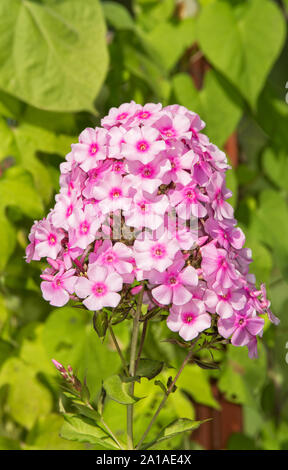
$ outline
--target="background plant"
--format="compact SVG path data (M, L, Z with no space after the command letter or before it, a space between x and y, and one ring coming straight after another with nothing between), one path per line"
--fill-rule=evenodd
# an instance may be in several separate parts
M55 356L64 364L70 363L82 379L86 374L97 388L103 376L118 372L120 365L113 343L103 345L92 330L90 313L67 307L53 311L41 298L39 288L40 265L27 266L23 259L28 230L34 218L42 218L58 190L59 164L77 135L84 127L96 125L109 108L133 99L141 104L150 101L166 104L177 102L199 113L207 124L207 135L222 148L231 134L236 132L239 150L238 165L230 173L227 184L234 192L233 202L237 217L247 236L247 245L253 249L253 269L258 279L266 281L274 313L282 319L279 327L267 326L258 360L248 360L246 351L229 347L220 371L207 372L190 365L179 381L178 400L171 394L169 410L161 416L159 427L182 415L193 418L195 413L187 396L191 395L196 402L219 407L212 395L208 375L216 377L220 390L231 400L243 405L244 435L232 436L228 445L232 448L287 448L288 434L287 423L287 321L286 316L288 263L287 226L287 197L288 183L287 160L288 140L287 136L288 106L285 101L287 76L287 46L286 35L287 1L251 0L203 0L177 3L173 0L121 2L107 2L67 0L50 0L36 1L4 0L0 6L0 136L0 277L0 360L1 448L83 448L83 444L64 441L57 436L62 423L59 407L55 370L48 360ZM144 352L148 358L151 347L160 361L164 358L174 366L181 365L182 351L170 344L157 341L158 327L152 325ZM153 404L161 399L162 390L151 381L144 380L136 391L139 396L148 395ZM200 92L190 77L202 56L209 65ZM128 347L130 333L119 324L114 330L123 348ZM121 419L122 407L115 402L107 419L112 427ZM143 410L141 400L136 408L139 417ZM173 440L176 449L183 444Z

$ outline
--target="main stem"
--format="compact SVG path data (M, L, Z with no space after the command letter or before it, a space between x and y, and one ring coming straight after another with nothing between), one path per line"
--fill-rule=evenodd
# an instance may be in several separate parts
M136 357L138 337L139 331L141 310L143 299L144 289L144 285L139 295L135 315L133 321L133 326L131 344L130 356L129 373L130 377L134 377L136 370ZM133 436L133 413L134 405L132 404L127 406L127 443L128 449L132 450L134 449ZM134 390L134 382L131 382L130 389L129 391L131 396L133 396Z
M160 404L152 418L147 428L136 447L136 449L139 449L150 431L160 412L164 406L177 381L184 368L186 365L191 359L193 355L194 351L190 350L179 369L174 379L170 385Z

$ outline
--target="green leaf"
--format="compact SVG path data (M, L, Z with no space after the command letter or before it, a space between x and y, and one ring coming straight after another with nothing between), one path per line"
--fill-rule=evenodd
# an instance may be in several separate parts
M147 30L151 30L160 23L167 21L173 14L175 7L175 0L136 0L135 5L135 12L137 16L137 22L141 25L143 29Z
M125 43L122 50L124 61L125 68L133 75L146 83L151 89L162 101L166 102L168 99L170 91L170 84L163 74L163 71L159 65L159 64L143 53L135 48L131 47L129 43Z
M263 155L263 164L264 170L268 178L273 181L274 184L283 189L288 190L288 162L287 153L283 151L278 153L278 155L274 152L272 148L267 148Z
M258 341L259 357L256 359L251 360L248 355L247 349L242 347L235 347L230 344L227 348L227 352L225 358L225 362L222 367L221 374L218 383L220 391L223 392L228 400L240 404L245 404L256 409L260 407L259 398L259 393L266 380L266 357L264 348L262 344Z
M110 1L105 1L102 5L106 21L114 28L117 30L135 30L135 24L128 10L122 5L116 2Z
M75 0L44 0L37 2L30 0L12 0L0 3L0 61L2 65L0 80L0 88L9 93L32 105L46 110L63 111L91 110L93 102L102 84L106 73L108 60L107 55L104 24L101 7L97 0L86 0L82 2Z
M286 201L278 192L270 190L265 190L261 192L260 201L260 207L256 212L253 219L254 229L256 232L255 236L270 247L273 251L274 257L282 273L283 276L287 281L288 277L288 248L286 239L282 234L288 232L288 209Z
M155 360L150 359L142 358L139 362L136 373L137 376L144 377L148 378L150 380L155 377L162 371L164 364L164 362L162 362Z
M278 56L284 43L285 37L285 24L283 16L278 7L273 3L267 0L250 0L246 2L231 4L227 2L219 1L208 5L202 9L199 17L197 30L200 47L213 66L224 74L241 92L251 105L255 109L258 96L264 85L267 76Z
M29 124L24 123L17 127L9 126L0 116L0 137L3 144L0 151L0 160L10 155L15 159L16 164L30 172L33 176L36 188L45 202L49 202L52 192L52 179L49 170L49 166L45 165L39 160L38 156L40 152L51 154L65 155L69 152L71 143L76 137L62 135L58 135L46 129ZM57 179L59 177L57 171Z
M20 209L20 211L29 217L38 218L42 216L42 204L38 194L31 181L30 175L26 173L20 168L15 167L10 169L6 177L0 180L0 223L1 227L0 236L0 270L4 268L8 260L14 249L16 241L16 235L15 230L11 223L6 216L6 211L7 207L14 206Z
M261 94L259 99L256 118L258 123L269 136L271 140L275 143L277 147L284 148L287 152L288 148L288 135L287 131L288 123L288 106L284 99L279 99L272 89L268 84Z
M133 404L138 400L131 396L128 392L129 387L129 383L126 383L122 381L119 375L113 375L104 380L103 386L108 396L113 400L121 404L127 405Z
M21 114L22 108L25 106L19 100L8 94L0 90L0 114L8 118L16 118Z
M7 360L2 367L0 374L0 387L5 384L9 384L9 389L7 405L8 405L11 417L18 423L26 428L31 429L39 417L47 415L51 411L52 405L52 397L48 389L37 380L35 373L31 367L18 358L14 357Z
M80 417L75 415L65 415L64 417L66 421L63 425L60 432L61 437L68 440L81 442L85 442L96 445L100 445L104 447L109 449L114 448L118 448L115 443L105 431L100 427L95 425L92 421L87 418Z
M77 373L77 377L82 381L86 378L91 397L95 397L101 387L102 381L119 370L121 366L121 361L116 351L111 349L107 339L102 343L93 329L92 320L90 312L76 309L71 307L66 307L53 310L45 323L43 331L43 343L49 358L55 358L64 365L70 364ZM51 362L51 370L55 370Z
M212 142L219 146L223 145L231 134L235 129L240 119L242 112L241 101L229 83L214 70L211 70L206 73L202 90L200 91L196 90L191 77L187 74L176 74L173 78L173 89L176 99L176 101L199 114L206 123L207 127L204 131L209 137Z
M78 403L75 401L74 400L73 405L80 415L84 416L96 422L100 419L100 414L94 409L89 408L86 406L80 403Z
M41 417L30 431L27 437L25 444L24 449L33 450L85 450L85 445L77 442L74 442L62 439L59 435L60 430L63 425L65 417L52 413L45 417Z
M93 324L94 328L100 339L104 339L105 337L108 326L108 315L106 311L102 310L103 311L96 312L94 313L93 318Z
M155 440L149 443L143 444L142 449L150 449L154 447L159 444L159 443L172 438L178 435L188 431L192 431L198 429L199 426L209 420L198 421L194 421L186 418L181 418L174 421L164 428L159 434Z
M1 437L0 435L0 450L21 450L21 448L19 442L13 439L5 438L7 437Z
M219 404L214 398L209 380L209 375L207 375L207 372L200 368L196 365L187 365L183 371L177 382L179 389L183 390L191 396L198 403L212 407L216 409L220 409Z
M152 50L157 59L161 61L161 63L166 70L169 71L174 67L187 48L193 44L195 40L195 25L194 18L188 18L176 24L167 22L165 23L160 23L151 31L144 36L145 40Z

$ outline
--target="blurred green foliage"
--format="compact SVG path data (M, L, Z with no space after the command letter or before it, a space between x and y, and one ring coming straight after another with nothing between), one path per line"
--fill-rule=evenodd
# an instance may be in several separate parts
M99 119L111 107L132 99L140 103L161 101L164 105L177 102L199 113L207 124L207 133L212 141L222 148L232 133L237 132L239 155L238 166L229 172L228 185L234 192L233 202L239 222L247 236L247 245L253 249L254 262L251 268L259 282L266 281L274 312L282 319L278 327L266 325L258 360L250 361L244 349L229 347L222 359L221 371L204 371L193 365L187 367L179 382L180 393L169 397L170 405L159 420L159 427L182 415L193 420L195 413L189 397L195 401L218 409L219 405L211 391L209 376L217 379L219 388L229 400L243 405L244 433L232 435L227 445L231 449L288 449L288 443L288 360L288 138L287 41L286 37L287 1L257 0L130 0L98 2L94 0L2 0L0 7L0 342L0 449L70 449L95 448L95 443L85 444L67 441L58 436L64 420L59 412L57 375L51 363L53 357L66 365L70 363L82 379L86 377L92 395L96 395L102 379L118 371L121 364L112 344L107 338L103 345L93 330L90 313L70 307L53 310L42 300L39 287L40 263L27 265L24 260L24 251L30 226L35 218L42 218L49 208L58 189L59 165L82 129L99 124ZM183 351L168 343L160 343L159 338L169 334L165 325L151 322L144 353L149 357L177 366L183 357ZM136 385L135 396L147 397L136 404L136 438L161 399L163 391L152 380L144 379ZM124 407L112 400L104 413L108 424L121 438ZM208 65L201 90L197 89L191 76L203 61ZM130 332L122 323L114 329L123 348L128 348ZM174 370L165 369L160 377L164 383ZM176 438L164 446L184 446L180 439Z

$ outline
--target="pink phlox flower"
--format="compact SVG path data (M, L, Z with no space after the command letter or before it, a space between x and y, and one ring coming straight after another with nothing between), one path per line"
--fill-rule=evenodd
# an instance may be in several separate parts
M93 263L89 265L87 272L87 277L79 277L75 286L75 292L77 296L83 299L83 303L89 310L96 311L100 310L105 307L111 307L115 308L119 303L122 297L118 293L122 288L123 282L122 278L118 273L109 271L106 266L101 266L97 263Z
M165 140L169 141L183 137L191 137L191 132L189 132L190 126L190 122L189 118L182 114L178 114L174 115L167 110L160 118L160 119L155 122L154 125L159 131Z
M132 101L129 103L123 103L119 108L113 107L110 109L108 115L101 120L101 124L104 128L109 129L114 126L124 125L126 128L132 120L137 111L141 109L141 106Z
M227 169L231 169L231 167L227 162L227 158L224 152L221 150L207 139L206 143L203 140L202 144L205 148L205 154L206 158L210 163L216 171L226 171ZM207 137L202 134L203 138L204 138Z
M162 183L164 174L171 170L171 165L169 160L159 156L149 163L145 164L138 161L128 161L128 168L131 174L125 177L125 183L131 187L138 187L147 192L152 194L157 190Z
M116 211L120 209L125 210L129 210L131 203L131 197L128 196L128 188L122 176L118 174L114 173L110 173L106 178L94 187L93 192L95 199L99 201L99 207L101 211L105 214Z
M53 225L57 228L63 228L66 230L74 226L76 221L75 217L75 213L82 208L82 204L79 200L76 193L74 192L70 196L66 193L61 193L56 196L56 203L51 217Z
M217 249L213 243L210 243L201 247L202 260L201 267L203 271L205 278L210 286L215 289L219 288L223 288L227 289L232 287L234 288L239 285L239 272L236 271L235 267L229 258L227 251L223 249Z
M68 173L60 176L60 194L62 193L67 194L70 198L73 194L76 194L78 198L84 188L84 186L87 176L85 172L78 166L77 166L76 162L73 162L72 170Z
M179 332L179 334L185 341L189 341L195 338L203 331L211 327L211 317L206 311L203 302L193 299L184 305L178 306L173 305L171 309L170 308L170 313L167 319L167 324L170 329L175 332Z
M207 158L207 151L206 153L202 151L201 147L198 143L193 149L188 151L183 157L183 164L186 168L191 170L191 178L193 181L201 186L206 186L213 173L213 170L209 161Z
M84 197L89 199L94 197L93 192L95 185L101 183L109 172L111 171L111 167L113 162L109 160L105 160L107 161L102 161L98 163L97 167L94 168L88 172L88 178L86 178L85 185L84 190L83 188L82 194Z
M265 284L261 284L260 289L260 291L256 291L254 294L255 294L255 301L254 303L256 308L258 312L263 314L267 312L269 320L276 325L280 324L280 319L274 315L270 309L271 302L267 299L267 294ZM259 295L256 297L257 293Z
M191 183L191 172L186 170L189 170L191 166L191 151L185 152L183 142L176 143L172 148L163 152L163 159L167 158L170 162L171 166L171 170L166 172L163 177L163 183L168 184L172 181L176 183L180 183L184 186Z
M232 316L234 311L242 311L247 303L247 298L243 289L234 290L230 289L224 289L217 293L218 301L216 307L216 311L218 315L222 318L228 318Z
M156 240L153 240L153 236L146 232L140 235L142 239L135 240L134 245L134 254L137 267L143 270L150 271L151 269L155 269L160 272L164 271L172 264L175 255L179 250L179 246L177 240L171 239L167 230L164 230L162 235Z
M113 126L109 131L109 138L110 136L109 143L109 158L121 159L125 156L122 151L122 146L125 142L125 135L127 131L124 127Z
M147 125L151 126L158 118L161 110L162 108L162 104L160 103L154 104L156 103L147 103L139 109L138 109L133 118L132 123L133 126L138 125Z
M198 283L198 276L196 271L191 265L183 269L185 263L182 257L175 261L165 272L161 273L155 270L150 272L149 281L153 284L159 284L159 286L152 289L152 295L160 304L167 305L171 303L175 305L184 305L192 299L192 295L188 288L191 286L196 286Z
M175 190L171 190L169 194L169 198L172 205L176 207L176 211L178 215L181 219L187 220L192 216L199 218L205 217L207 213L206 207L203 203L210 201L208 197L200 191L196 184L192 184L185 186L177 185Z
M152 196L151 194L144 192L140 190L134 195L133 200L131 206L128 211L124 211L125 222L127 226L138 228L146 227L152 229L150 230L155 230L160 227L163 223L163 217L169 206L169 201L166 195Z
M217 240L219 244L225 249L228 250L232 247L238 250L242 248L245 242L245 236L242 230L238 227L234 226L236 222L234 219L226 219L220 222L210 217L206 220L205 225L205 230L212 238Z
M71 247L71 243L70 243L67 238L67 242L64 243L64 246L61 253L59 254L63 259L64 264L66 269L69 269L73 267L73 263L77 258L83 254L83 250L81 248L77 247Z
M35 253L36 243L37 243L37 239L35 239L35 233L38 226L41 222L37 221L34 221L34 223L32 227L28 236L28 238L30 242L27 246L25 252L25 259L27 263L29 263L33 260L35 260L40 261L41 257Z
M234 212L233 207L225 200L232 196L232 192L225 187L225 180L224 175L216 172L211 176L208 186L207 184L207 192L209 197L211 201L211 205L215 213L215 216L218 220L229 219L233 218Z
M97 251L90 253L89 258L89 263L93 263L97 262L99 265L104 266L111 272L115 271L122 275L122 274L127 273L131 273L133 269L133 265L129 260L133 254L132 249L120 242L116 242L113 246L111 240L104 240L104 241Z
M190 130L194 130L193 131L194 134L198 134L205 126L205 122L200 118L198 114L189 110L186 107L176 104L172 105L169 105L164 108L167 113L167 111L170 113L174 116L178 114L186 116L189 119L190 123Z
M51 212L47 218L48 219L44 219L37 224L35 231L35 236L34 240L35 246L35 254L37 258L48 257L56 259L62 247L61 242L65 235L63 230L57 229L52 225L51 220Z
M75 284L78 278L75 274L75 269L70 269L66 271L64 266L62 266L59 272L54 275L50 274L45 271L43 273L40 277L45 280L41 284L41 288L44 299L48 301L52 305L58 307L62 307L69 301L70 295L74 293L75 288Z
M107 131L102 128L87 128L79 135L79 143L75 144L72 144L72 153L75 161L79 163L80 167L86 172L94 168L99 160L104 160L107 155Z
M122 150L125 154L126 159L133 161L137 160L145 164L149 163L157 156L160 151L164 150L166 146L164 140L158 140L159 134L156 128L143 126L142 128L134 127L128 131L125 135L125 143L122 144Z
M73 227L69 231L69 239L71 242L71 248L79 247L78 248L86 249L89 244L93 242L96 238L96 234L102 223L104 219L104 217L96 206L91 204L85 206L83 210L76 211L75 216L75 223Z
M218 329L220 334L225 338L231 338L231 343L235 346L243 346L248 345L253 338L258 335L261 335L263 330L264 324L264 319L258 316L253 308L249 307L239 312L234 312L233 315L228 318L220 318L218 322Z

